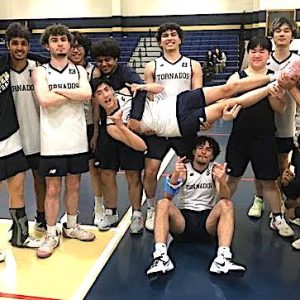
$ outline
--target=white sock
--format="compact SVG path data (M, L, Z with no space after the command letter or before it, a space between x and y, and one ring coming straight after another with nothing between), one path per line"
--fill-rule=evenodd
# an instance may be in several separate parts
M94 197L95 201L95 207L99 207L103 206L103 196L98 197L96 196Z
M167 253L167 247L165 243L155 243L155 252L157 251L161 253L162 255L166 255Z
M147 204L147 206L148 208L156 206L155 205L155 197L151 197L153 198L146 198Z
M140 217L142 214L140 210L134 210L132 214L132 216L136 217Z
M57 234L57 230L56 225L52 226L47 225L47 234L51 236L56 236Z
M67 214L67 228L70 228L74 226L77 222L77 215L71 215Z
M230 247L226 246L219 246L217 253L217 256L222 256L226 258L231 258L232 256L232 254L230 250Z

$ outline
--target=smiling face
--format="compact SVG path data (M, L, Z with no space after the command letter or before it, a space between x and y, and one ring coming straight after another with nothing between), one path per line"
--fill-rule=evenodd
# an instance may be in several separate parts
M30 47L29 48L29 43L26 38L14 37L8 42L7 47L9 51L11 59L17 61L26 60Z
M113 73L117 67L118 58L115 58L111 56L100 56L96 58L96 64L98 68L99 68L101 72L107 75Z
M168 52L169 51L179 50L181 43L182 42L176 30L168 30L164 32L163 32L161 36L160 46L163 50Z
M105 83L101 83L96 89L94 95L94 96L96 100L105 110L108 114L115 110L115 109L117 105L117 101L115 97L114 96L114 90L109 85Z
M262 46L258 46L254 48L249 50L248 57L248 61L249 65L252 69L257 71L261 70L266 67L267 61L269 57L269 53L270 54L268 50L261 47Z
M293 39L293 33L291 29L287 24L284 24L277 28L276 28L273 34L273 39L276 46L283 47L289 47L289 46Z
M70 50L68 56L68 57L74 64L79 65L83 65L85 61L85 50L83 46L81 45L76 41L70 48Z

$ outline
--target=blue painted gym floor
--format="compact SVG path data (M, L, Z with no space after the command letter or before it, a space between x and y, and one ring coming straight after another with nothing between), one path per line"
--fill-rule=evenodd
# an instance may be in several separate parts
M234 198L236 222L232 249L235 261L246 265L247 271L243 277L239 278L212 275L208 272L208 268L215 255L216 244L171 243L169 252L176 265L175 271L151 280L145 274L145 270L151 262L151 257L153 249L153 234L146 231L138 236L131 236L128 231L123 238L109 261L96 280L85 299L90 300L102 299L107 300L130 299L165 299L205 299L209 300L220 299L256 299L270 299L274 300L289 299L299 299L300 267L300 251L292 250L291 243L293 239L284 239L269 228L269 212L267 208L260 220L252 220L247 217L247 210L251 203L254 188L252 171L249 167L243 179L240 183ZM91 192L89 176L85 174L82 178L79 214L80 223L87 224L92 224L93 196ZM230 130L230 122L219 121L207 134L212 134L219 142L223 151L216 161L223 161L226 144ZM118 175L119 193L118 213L122 216L128 208L128 201L126 181L123 175ZM31 176L26 176L26 209L29 219L33 220L35 213L35 205L33 200L32 183ZM7 202L1 200L0 207L0 218L9 218ZM292 225L298 239L300 236L300 228ZM162 196L161 179L157 196ZM5 191L1 191L0 199L5 199ZM143 207L144 216L147 208Z

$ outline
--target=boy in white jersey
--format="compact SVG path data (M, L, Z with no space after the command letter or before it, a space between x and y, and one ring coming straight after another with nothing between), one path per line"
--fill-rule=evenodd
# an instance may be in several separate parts
M25 172L28 168L28 164L23 151L22 148L20 133L11 87L10 76L10 67L7 57L0 55L0 182L5 181L9 196L8 206L12 221L12 225L10 230L11 234L10 242L12 246L23 247L36 248L40 246L40 241L34 239L29 236L28 222L25 209L24 192L24 188ZM2 260L4 257L2 254Z
M63 224L63 233L65 237L78 239L84 241L94 241L95 235L82 229L77 222L77 213L81 173L88 172L88 147L86 131L86 125L83 102L91 100L91 91L86 72L82 66L77 66L69 62L67 55L70 49L71 35L67 27L60 24L56 24L47 27L41 37L41 43L50 53L50 63L36 68L33 74L33 78L36 97L41 107L40 111L41 117L41 145L40 174L46 177L46 188L45 209L47 224L47 237L37 251L37 256L41 258L49 257L59 244L59 238L56 227L57 216L59 210L60 194L63 176L65 178L65 201L67 213L67 222Z
M160 84L150 83L141 85L137 84L128 85L134 93L141 90L156 94L153 101L146 100L144 112L141 121L136 121L139 125L135 126L138 133L145 134L149 131L153 131L157 134L166 137L171 137L186 136L198 133L201 123L205 121L212 122L222 117L226 120L230 120L236 116L241 107L247 107L256 103L268 95L269 92L276 94L277 90L273 84L254 90L236 98L229 99L215 103L219 99L230 97L232 94L256 87L269 81L270 75L261 75L254 78L247 78L221 86L203 88L192 91L187 91L180 94L171 101L168 99L160 99L163 88ZM106 79L101 78L94 81L94 97L105 110L110 119L116 120L120 118L120 111L123 115L123 122L128 123L132 102L131 98L123 96L124 100L116 98L110 82ZM136 150L145 150L134 146L134 142L129 141L127 136L125 136L114 126L107 126L107 131L114 139L119 140ZM106 125L111 125L114 123L108 120ZM137 136L136 139L142 139Z
M9 52L10 74L11 86L20 128L20 132L24 154L32 171L34 182L34 189L36 198L37 212L35 227L36 231L46 231L46 223L44 209L44 204L46 184L45 179L38 174L40 150L40 131L39 110L39 106L34 97L34 91L32 79L32 73L37 64L35 61L26 59L30 48L29 41L31 32L20 23L14 22L9 25L6 31L6 42Z
M296 23L289 20L284 17L274 19L271 25L270 30L275 46L275 51L271 55L270 59L267 65L268 69L276 72L286 67L294 61L300 61L300 57L290 51L290 45L292 41L297 35L297 27ZM289 92L285 94L287 105L285 112L282 114L275 114L275 120L278 154L278 160L280 175L288 165L288 155L293 147L293 138L295 131L295 126L294 121L296 109L296 104ZM262 188L261 184L257 181L255 182L256 188L256 196L254 196L254 201L248 213L249 216L260 217L264 208Z
M164 23L159 26L156 37L158 43L162 50L162 56L146 64L144 75L146 84L154 82L164 85L163 97L167 97L176 96L180 93L187 90L191 90L202 87L202 70L199 62L183 56L180 52L180 47L183 40L183 31L179 24L175 23ZM155 196L157 185L157 176L162 160L168 152L170 148L174 149L177 155L182 156L187 155L191 152L191 148L194 142L195 135L181 137L167 138L155 135L150 135L146 137L148 148L145 160L145 171L143 183L147 200L147 214L145 226L148 230L153 230L155 214L154 205L155 207ZM132 127L133 131L136 128Z
M86 121L87 125L87 133L89 148L89 171L90 171L92 187L95 195L94 218L94 224L97 225L102 217L104 209L103 202L102 182L100 169L94 167L95 159L95 149L96 147L99 129L99 118L95 117L93 105L92 101L88 101L84 103ZM74 64L83 66L87 72L89 83L95 78L100 77L100 72L99 68L90 62L87 62L86 59L90 51L91 45L91 40L85 35L77 31L72 32L73 40L68 57ZM94 109L98 109L98 105L97 107Z
M157 202L156 209L156 214L154 230L155 248L153 255L153 261L147 271L148 276L156 275L160 273L165 273L175 268L167 253L167 240L169 232L175 240L186 241L207 241L212 236L216 236L218 240L218 248L217 255L210 267L210 272L218 274L226 274L230 272L237 273L244 273L246 268L232 261L231 245L234 231L234 210L232 201L230 199L230 192L226 182L226 164L212 163L220 152L219 145L213 138L201 135L198 139L193 151L193 160L189 163L184 163L185 157L177 158L174 171L170 177L167 177L165 185L165 197ZM179 192L179 206L177 207L172 201L173 197Z

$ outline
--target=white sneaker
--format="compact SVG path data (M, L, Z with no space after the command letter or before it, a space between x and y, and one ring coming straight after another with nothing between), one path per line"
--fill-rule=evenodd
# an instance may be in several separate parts
M161 253L157 251L153 253L153 260L149 268L147 269L146 274L149 276L156 275L157 273L161 273L165 274L165 273L170 271L174 269L174 266L171 260L167 254L161 254Z
M47 232L47 229L46 220L42 221L43 222L38 222L36 218L34 226L34 230L40 232Z
M3 262L5 259L5 255L0 249L0 262Z
M254 195L254 200L252 205L248 211L248 216L251 217L256 218L260 218L264 209L264 203L263 199L262 199L256 195Z
M105 209L104 205L98 205L95 201L94 212L94 225L98 226L99 223L102 218L104 217Z
M67 223L67 212L65 212L65 213L60 219L59 224L60 222L63 226L64 223Z
M231 258L225 258L224 256L220 255L218 255L214 260L211 265L210 267L210 271L211 273L220 274L227 274L230 272L236 273L234 274L240 273L240 275L245 274L243 273L247 270L246 269L244 266L236 264L236 263L231 260Z
M100 231L104 231L108 230L112 227L116 227L117 226L119 221L118 214L112 215L105 214L98 224L98 227Z
M292 244L292 247L297 250L300 250L300 239L295 240Z
M155 207L148 207L147 209L145 225L145 228L150 231L154 231L155 214Z
M36 253L37 257L42 258L46 258L52 255L53 252L56 247L58 247L60 239L58 235L54 236L48 234L44 240L41 246L38 248Z
M300 226L300 218L297 218L293 219L288 219L289 222L295 225Z
M134 212L134 213L131 218L130 233L133 234L139 234L143 232L144 224L144 222L143 217L141 212Z
M89 231L84 230L78 223L73 226L74 227L68 228L67 229L66 223L64 223L62 229L62 231L63 237L77 239L81 241L93 241L95 238L95 234Z
M282 217L279 221L274 220L272 219L270 223L270 228L274 230L278 231L279 235L283 237L289 237L294 236L294 232L291 227L287 224L285 218Z

